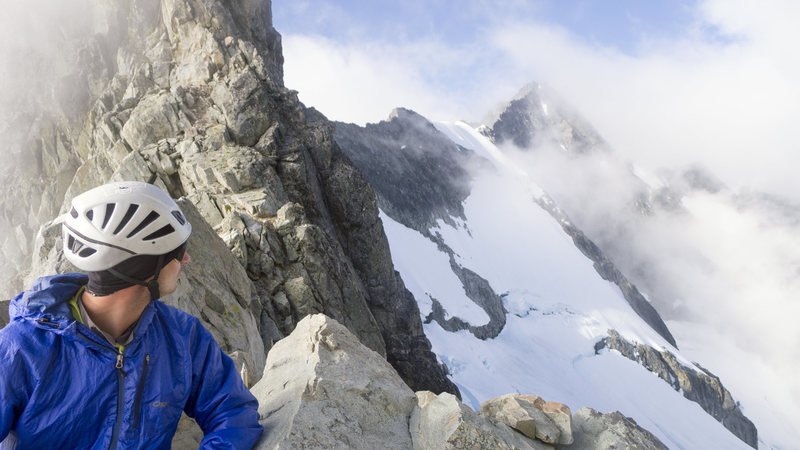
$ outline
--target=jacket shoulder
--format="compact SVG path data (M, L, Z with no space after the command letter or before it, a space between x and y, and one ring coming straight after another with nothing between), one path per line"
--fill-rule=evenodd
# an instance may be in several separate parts
M54 356L54 340L59 337L53 333L46 333L37 327L32 325L26 320L16 320L11 322L0 331L0 372L10 371L12 366L17 367L21 364L36 370L44 370L52 363Z
M195 337L199 334L202 335L209 333L200 319L195 316L175 307L166 304L156 299L155 304L156 312L165 327L176 332L185 337Z
M14 353L20 351L31 350L37 347L50 346L50 342L42 342L47 337L36 327L31 325L28 320L13 320L0 330L0 354L4 354L8 352Z

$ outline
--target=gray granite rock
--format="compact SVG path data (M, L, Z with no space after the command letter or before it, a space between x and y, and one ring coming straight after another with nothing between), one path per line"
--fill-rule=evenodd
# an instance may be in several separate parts
M567 445L572 444L573 440L571 429L571 416L569 412L569 408L564 405L553 402L545 402L538 396L514 394L507 394L481 403L481 412L488 417L503 423L531 438L535 438L546 443Z
M410 426L414 449L470 449L474 448L511 449L553 449L550 445L531 439L513 430L503 423L495 422L465 406L453 395L444 393L437 396L429 392L417 392L418 406L411 415Z
M573 433L575 441L570 448L586 450L633 449L650 450L666 450L667 448L661 441L649 432L639 426L633 419L626 417L618 412L603 414L587 407L579 410L573 415Z
M294 331L271 349L261 381L251 389L259 401L260 424L266 429L256 449L294 448L325 449L332 448L373 449L382 448L411 448L408 420L416 404L415 395L382 356L363 346L355 336L339 323L323 315L310 315L300 321Z
M121 136L131 148L136 150L161 139L177 135L179 132L189 129L191 125L190 121L182 111L176 98L170 93L162 93L155 95L145 96L133 110L121 130Z

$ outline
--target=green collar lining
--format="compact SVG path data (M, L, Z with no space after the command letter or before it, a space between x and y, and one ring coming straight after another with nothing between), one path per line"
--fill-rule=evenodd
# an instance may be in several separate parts
M78 305L78 298L82 295L86 288L86 286L82 286L76 293L68 302L71 312L74 318L80 323L86 325L83 320Z

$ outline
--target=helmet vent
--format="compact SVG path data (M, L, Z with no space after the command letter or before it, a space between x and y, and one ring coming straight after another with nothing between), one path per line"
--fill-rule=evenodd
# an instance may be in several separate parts
M89 221L93 220L93 210L90 210L86 212L86 216Z
M73 218L77 218L78 217L78 213L74 207L73 207L70 212L70 214Z
M68 235L68 239L67 246L74 254L75 251L76 253L80 246L76 246L76 242L77 242L72 235Z
M108 203L106 206L105 214L104 219L102 225L102 229L105 229L110 219L115 208L115 204L113 203Z
M176 230L169 224L165 226L147 236L142 239L145 241L156 239L168 235Z
M69 235L68 238L68 247L73 253L77 253L84 247L83 243L77 240L71 235Z
M127 238L130 238L138 233L153 222L161 216L155 211L151 211L139 225L132 231L127 235Z
M115 235L119 233L128 223L131 219L137 210L139 205L135 204L131 204L125 214L122 220L116 228L113 233Z
M174 210L171 213L178 221L182 226L186 224L186 220L185 218L180 211Z
M78 253L80 257L86 258L96 253L96 250L92 248L88 247L86 247Z

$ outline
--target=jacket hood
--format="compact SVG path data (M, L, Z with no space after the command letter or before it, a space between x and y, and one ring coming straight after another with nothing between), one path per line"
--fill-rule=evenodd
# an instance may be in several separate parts
M89 282L86 274L68 273L38 278L30 289L18 295L10 302L9 311L9 319L13 320L26 317L42 317L46 316L53 319L71 319L72 315L68 302L82 286Z

